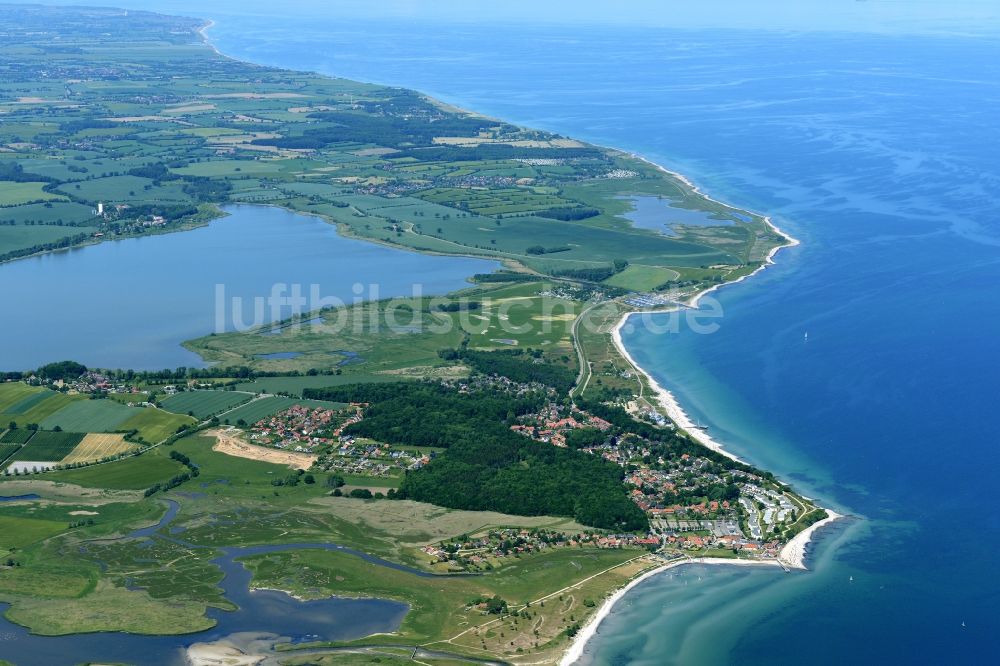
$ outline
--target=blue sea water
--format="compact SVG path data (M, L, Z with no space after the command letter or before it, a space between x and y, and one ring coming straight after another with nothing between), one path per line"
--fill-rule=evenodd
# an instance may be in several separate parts
M209 34L223 52L249 60L416 88L481 112L639 153L682 172L719 199L767 213L803 243L779 254L776 267L716 295L726 313L716 334L657 335L638 328L624 335L629 349L726 447L857 519L822 531L805 575L725 567L680 569L640 585L619 604L587 648L586 664L984 663L994 661L1000 614L998 483L1000 280L1000 42L997 38L812 32L729 31L443 24L342 21L332 16L309 19L222 16Z

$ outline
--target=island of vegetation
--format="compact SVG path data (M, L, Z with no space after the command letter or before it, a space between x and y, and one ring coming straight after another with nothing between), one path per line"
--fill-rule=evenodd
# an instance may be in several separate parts
M415 297L331 307L249 332L213 334L184 343L210 365L157 372L91 368L69 360L3 373L0 396L0 601L9 604L5 618L43 635L107 632L192 635L213 625L209 609L237 610L224 593L216 558L224 547L275 546L241 558L255 587L285 590L299 598L372 597L403 601L410 607L396 632L350 640L270 645L266 656L287 663L450 662L455 659L557 663L615 591L646 573L683 562L717 560L801 569L805 536L834 516L768 473L731 456L679 415L668 394L630 360L616 334L625 317L639 310L681 308L707 290L749 276L790 241L761 216L714 201L677 176L637 157L456 109L411 91L253 65L224 57L204 43L204 21L124 10L4 5L0 25L0 262L130 236L182 231L217 218L224 203L268 204L321 217L351 236L417 251L497 258L506 269L474 277L471 287L443 298ZM243 650L230 644L192 647L188 657L197 661ZM629 215L647 197L659 208L651 226ZM321 545L347 546L378 561Z

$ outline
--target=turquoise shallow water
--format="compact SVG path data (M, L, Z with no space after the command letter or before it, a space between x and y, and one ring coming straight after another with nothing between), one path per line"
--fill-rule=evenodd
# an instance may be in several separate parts
M513 25L425 22L418 11L406 22L344 20L329 8L306 20L248 0L240 17L218 10L212 39L224 52L254 61L416 88L491 115L634 151L691 176L703 189L724 200L770 214L804 244L780 254L777 267L717 294L726 315L717 334L656 336L640 329L624 335L632 354L729 448L837 507L864 518L825 530L810 557L810 574L727 568L683 568L638 587L614 610L586 652L591 664L896 664L993 663L1000 622L1000 579L995 572L1000 523L994 508L997 492L1000 369L1000 214L1000 126L995 121L1000 92L1000 43L996 36L965 37L849 34L832 32L718 31ZM204 15L206 7L185 0L170 4L172 10Z
M804 244L780 254L777 267L717 294L725 315L714 335L655 335L639 328L624 336L632 353L731 449L838 508L865 518L825 530L812 553L810 574L694 567L642 584L611 614L584 659L594 664L976 663L990 661L1000 620L1000 585L994 570L1000 523L991 508L996 494L999 368L1000 284L1000 128L994 121L1000 86L1000 43L994 38L851 35L834 33L720 32L549 27L369 23L221 17L211 36L224 52L252 60L413 87L480 111L637 152L687 174L714 196L770 214Z

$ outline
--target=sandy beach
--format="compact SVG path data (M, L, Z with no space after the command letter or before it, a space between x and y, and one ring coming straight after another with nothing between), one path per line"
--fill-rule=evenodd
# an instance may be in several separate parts
M687 564L720 564L734 566L779 566L789 569L805 570L806 549L812 537L818 530L843 516L827 508L828 517L802 531L784 546L776 560L733 560L718 558L695 558L676 561L657 568L637 578L611 595L576 637L560 663L566 666L574 663L582 656L584 648L615 604L632 589L647 579L669 569ZM696 307L703 296L723 287L743 281L774 264L774 258L779 250L798 245L799 241L777 227L769 217L763 216L765 223L786 240L785 244L772 248L758 269L737 279L710 287L695 294L684 306L654 311L629 312L623 315L611 333L617 350L637 372L641 373L654 393L653 397L671 420L694 439L706 447L736 461L745 462L724 448L722 444L696 425L680 405L673 394L660 385L652 376L634 360L622 341L621 330L632 314L667 312L685 307ZM727 206L703 193L684 175L669 170L638 155L632 156L675 178L704 198Z
M744 462L732 453L725 450L723 446L695 424L681 407L673 394L661 386L647 371L637 364L622 342L621 329L631 315L675 311L681 308L631 312L624 314L611 333L616 347L621 355L628 360L635 370L645 376L649 384L656 394L656 400L671 419L697 441L710 449L737 461ZM693 295L686 303L686 307L696 308L701 298L710 293L729 285L736 284L753 276L773 264L775 255L782 249L800 245L799 241L776 226L768 216L761 216L765 223L776 233L786 240L785 244L772 248L759 268L737 279L712 286ZM684 175L666 168L634 153L628 153L633 157L678 180L695 193L710 201L724 205L738 211L749 212L713 198L704 193L690 180Z
M244 652L235 646L221 641L216 643L196 643L186 649L185 656L186 663L192 666L254 666L263 662L266 657L262 655L251 655Z
M784 546L776 560L744 560L720 558L690 558L673 561L643 574L617 590L607 598L598 610L578 633L560 661L560 666L569 666L580 659L587 644L596 633L601 623L610 613L616 603L625 597L627 593L648 579L671 569L690 564L778 567L789 569L806 570L805 561L806 549L814 533L826 525L845 517L827 508L828 517L815 523L795 536L789 543Z
M624 597L629 591L648 579L671 569L686 565L695 564L725 565L736 566L781 566L776 560L763 560L759 561L718 558L689 558L671 562L647 572L636 578L609 596L598 610L578 633L560 662L560 666L569 666L574 663L580 658L587 643L596 633L601 623L610 613L614 605Z
M612 331L612 337L615 345L619 352L635 370L643 375L654 392L656 402L661 406L668 416L680 429L684 430L694 439L708 448L736 461L745 462L727 450L703 430L698 428L679 404L673 394L661 386L647 371L637 364L624 345L621 336L621 329L631 315L640 313L625 313ZM668 312L672 310L661 310L657 312Z
M844 517L844 516L830 509L826 509L828 517L813 524L798 534L781 549L778 560L788 568L806 570L807 568L805 564L806 549L814 533L824 526Z
M208 19L207 23L200 28L197 32L202 38L205 44L211 48L217 55L224 56L212 43L208 37L207 31L216 25L215 21L211 19Z

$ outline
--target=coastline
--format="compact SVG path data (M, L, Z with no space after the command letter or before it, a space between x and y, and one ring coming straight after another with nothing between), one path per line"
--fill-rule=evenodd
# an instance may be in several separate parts
M813 534L823 527L846 516L828 508L823 508L827 513L827 517L813 524L795 536L787 543L782 548L777 559L779 563L790 569L808 570L805 562L807 546L811 543Z
M619 151L647 164L679 182L693 194L735 210L756 215L776 234L782 238L784 242L771 248L759 266L751 272L733 280L714 285L696 293L685 303L675 308L660 310L626 312L612 330L612 338L618 351L636 371L642 374L656 395L656 399L674 423L703 445L735 461L745 462L695 425L671 392L664 388L642 367L637 363L625 347L621 337L621 329L632 314L667 312L685 307L696 308L702 297L728 285L739 283L775 264L774 258L780 250L800 245L800 241L777 226L769 216L760 215L716 199L704 192L684 174L669 169L633 152ZM780 567L786 569L807 570L805 559L807 547L817 530L845 516L826 508L827 517L813 524L798 534L781 549L778 558L769 560L745 560L703 557L677 560L655 568L639 576L614 592L602 605L575 637L561 658L560 665L570 665L580 659L586 646L616 603L635 587L649 578L685 564ZM208 38L207 31L216 24L211 19L198 32L204 42L219 56L241 60L223 53ZM340 231L342 224L331 221ZM362 238L370 242L379 242L369 238ZM421 254L428 251L413 249Z
M587 643L593 638L602 622L610 613L614 606L630 591L648 579L674 568L692 564L747 566L781 566L777 560L742 560L719 558L707 558L703 557L676 560L655 568L639 576L614 592L611 596L607 598L598 610L577 634L559 662L560 666L570 666L579 660L582 656Z
M217 24L213 19L207 19L207 22L197 30L197 34L202 38L202 42L208 46L217 55L223 57L227 57L219 51L219 50L211 41L206 32Z
M736 284L752 277L775 263L774 257L780 250L800 245L800 241L781 229L767 216L761 216L766 225L787 241L771 249L759 267L753 271L734 280L714 285L696 293L683 305L666 309L633 311L624 313L612 332L612 338L618 351L636 371L643 375L656 395L656 400L675 424L704 446L737 462L746 462L724 448L722 444L697 427L680 405L673 394L657 382L655 378L635 361L622 341L621 330L633 314L651 314L677 311L682 307L697 308L700 299L706 295L729 285ZM676 179L696 194L708 200L736 209L726 203L713 198L701 190L688 178L682 174L668 169L638 154L628 153L632 157L645 163Z
M776 263L774 258L780 250L801 245L800 241L780 228L767 216L761 216L765 223L776 233L784 238L786 242L771 249L759 267L753 271L736 279L711 286L696 293L685 302L675 307L659 309L635 310L624 313L612 330L611 337L618 352L634 369L644 377L655 395L655 400L675 424L693 439L707 448L741 464L747 462L730 451L694 423L671 391L665 388L644 368L638 364L626 347L621 336L621 330L632 315L669 313L685 308L696 308L701 298L710 293L748 279ZM785 552L793 543L801 543L801 551L812 533L820 527L844 516L828 508L820 507L827 511L829 517L814 524L795 537L782 550L781 560L793 568L806 568L802 562L802 555L793 558L789 549L787 559ZM634 153L628 154L677 179L694 192L706 199L738 210L742 210L711 197L703 192L684 175L666 168ZM796 542L804 536L804 541Z
M673 394L658 383L652 375L639 365L626 348L621 338L621 330L631 315L664 313L676 311L683 307L696 308L701 298L708 294L727 286L739 283L752 277L775 263L774 257L780 250L800 245L800 241L778 227L769 216L759 216L770 229L787 241L771 249L759 267L753 271L736 279L711 286L696 293L687 302L673 308L631 311L623 314L621 318L612 331L612 338L618 351L636 371L643 375L656 395L656 400L675 424L704 446L737 462L745 462L729 451L705 432L697 427L680 405ZM713 198L704 192L683 174L668 169L636 153L626 153L632 157L647 164L679 181L693 192L707 200L738 210L749 212Z
M685 565L695 564L731 566L751 566L780 567L786 571L793 569L803 571L809 570L805 563L806 550L816 532L827 525L846 517L830 509L826 509L828 516L810 526L798 534L782 548L777 559L763 560L746 560L706 557L699 557L676 560L655 568L644 573L618 589L604 601L598 610L577 634L559 662L560 666L572 666L582 657L587 644L594 638L601 624L611 612L614 606L626 596L631 590L647 580L666 571Z
M702 297L721 288L746 280L775 263L774 257L782 249L799 245L800 241L777 227L769 216L761 216L765 223L776 233L783 237L786 242L771 249L759 268L737 279L712 286L696 293L684 304L668 309L635 311L624 313L612 331L613 342L620 355L638 372L644 377L655 395L655 400L677 427L687 432L693 439L709 449L738 462L745 462L697 426L681 406L672 392L666 389L644 368L635 361L622 340L621 329L633 314L647 314L677 311L683 307L696 308ZM845 516L825 507L827 517L809 526L783 546L777 559L756 561L715 558L696 558L669 563L644 574L618 590L608 599L575 638L559 664L568 666L580 659L587 643L592 639L601 623L610 613L614 605L632 589L647 579L671 568L690 563L754 566L780 566L787 570L808 570L805 561L807 548L815 532ZM728 206L704 193L685 175L667 169L633 152L631 156L652 166L676 179L697 194L709 200Z
M673 394L661 386L653 376L635 361L623 343L621 335L621 330L631 315L636 314L672 312L680 308L666 310L631 312L625 313L621 318L612 331L612 338L616 348L621 355L635 370L643 375L655 394L655 399L678 428L684 430L695 440L709 449L738 462L745 463L742 459L727 450L723 446L704 431L696 427L694 423L680 405Z
M686 304L691 307L696 307L698 301L703 295L727 285L737 283L752 276L769 265L775 264L773 258L779 250L797 246L801 244L799 240L777 226L769 216L763 215L757 215L775 233L784 238L786 242L771 249L758 269L735 280L715 285L697 294ZM753 212L730 204L707 194L684 174L667 168L635 152L627 152L629 156L650 166L674 178L690 189L691 192L709 201L720 204L737 211L754 214Z

